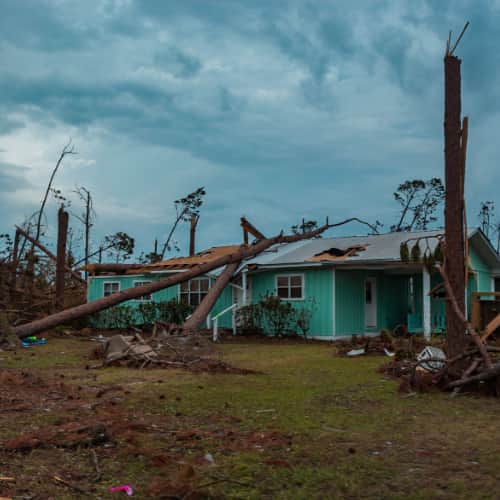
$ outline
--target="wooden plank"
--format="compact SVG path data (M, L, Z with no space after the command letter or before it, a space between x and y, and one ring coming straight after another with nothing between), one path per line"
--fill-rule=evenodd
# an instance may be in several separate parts
M500 314L496 314L498 315L491 321L488 324L485 329L485 333L481 339L484 342L496 329L500 327Z

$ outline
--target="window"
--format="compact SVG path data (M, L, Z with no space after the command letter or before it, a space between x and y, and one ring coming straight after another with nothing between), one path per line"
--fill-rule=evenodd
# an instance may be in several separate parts
M152 299L152 294L146 294L134 299L137 301L145 302L146 301L151 301ZM151 281L134 281L134 287L138 287L151 283Z
M111 295L120 291L120 283L118 282L104 282L103 287L103 296L106 297Z
M186 282L181 283L180 288L180 301L185 304L193 306L199 305L202 300L206 295L210 287L210 282L209 278L202 277L204 278L195 278Z
M303 275L299 274L297 275L282 275L276 277L276 288L278 297L288 300L299 300L303 299L303 286L304 280Z

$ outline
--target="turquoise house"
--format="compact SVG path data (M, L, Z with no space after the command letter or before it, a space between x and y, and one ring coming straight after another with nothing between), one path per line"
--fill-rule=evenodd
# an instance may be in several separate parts
M313 298L315 306L311 319L309 336L316 339L333 340L362 334L371 336L384 328L392 330L399 325L405 325L411 332L429 335L433 332L442 332L445 328L445 301L439 273L419 263L401 261L400 245L408 239L410 247L418 241L422 254L434 253L442 230L405 233L391 233L375 235L305 240L289 244L276 245L254 258L244 262L217 302L207 322L207 326L211 327L211 318L235 304L234 309L219 317L219 326L235 328L235 317L240 306L256 303L264 294L275 294L295 308L301 308ZM181 272L193 265L233 251L238 246L216 247L187 258L173 259L130 271L131 275L90 277L87 299L92 300L147 281L161 279L166 273ZM469 232L469 280L466 300L470 303L470 294L475 291L493 291L500 274L500 257L481 231L476 229ZM156 293L132 302L135 307L142 301L162 301L175 298L195 306L218 277L219 270L211 274Z

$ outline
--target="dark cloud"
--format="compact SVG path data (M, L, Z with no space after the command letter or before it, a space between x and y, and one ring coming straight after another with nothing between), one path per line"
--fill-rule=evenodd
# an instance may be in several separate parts
M201 60L175 47L170 47L155 55L155 62L158 67L170 73L178 78L190 78L198 74L202 66Z
M83 134L94 128L102 130L136 151L137 162L154 147L166 155L173 150L182 152L184 161L200 160L222 168L210 178L210 195L223 201L207 207L205 219L216 235L223 233L219 219L238 208L279 230L291 218L299 220L305 207L318 212L355 210L369 215L374 205L381 213L391 212L391 192L403 179L417 172L423 177L439 175L442 169L442 53L449 28L457 35L467 18L472 23L457 52L463 60L464 111L471 111L471 163L494 175L494 150L484 146L496 140L500 55L496 33L500 14L492 2L458 2L338 1L196 1L64 2L45 0L3 1L0 19L0 137L35 122L43 131L71 127ZM110 158L100 151L108 180L120 175L120 191L133 195L138 189L131 175L121 175L131 151ZM182 161L155 171L159 184L174 185L183 169ZM24 178L1 164L0 183L14 190ZM128 215L110 215L106 222L127 220ZM163 163L161 153L148 161ZM192 177L202 177L204 165ZM473 203L481 196L476 186Z
M0 161L0 191L4 193L11 193L24 188L30 187L31 183L27 180L25 176L28 170L26 167L11 164Z

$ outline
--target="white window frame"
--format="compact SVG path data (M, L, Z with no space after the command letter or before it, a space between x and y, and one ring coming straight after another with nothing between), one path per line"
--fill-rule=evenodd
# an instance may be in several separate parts
M119 293L121 290L121 282L119 281L103 281L102 288L102 296L104 297L108 297L114 294L115 293ZM118 285L118 290L108 295L105 295L105 287L107 284L114 285Z
M134 280L133 282L133 286L134 288L143 285L152 283L152 280ZM152 300L152 293L148 293L149 298L145 298L145 296L141 296L133 300L137 301L135 302L140 302L142 303L147 302L151 302ZM137 285L137 283L141 283L141 285Z
M188 295L188 305L191 306L191 294L196 294L201 295L200 290L191 290L191 282L196 281L208 280L208 290L202 294L206 295L209 291L211 287L212 283L211 277L206 276L200 276L187 280L188 285L188 289L187 293L182 291L182 282L178 288L178 299L180 304L182 299L182 295ZM201 298L199 304L203 298Z
M305 300L305 277L304 273L288 273L284 274L275 274L275 295L278 296L281 300L290 301L301 301ZM278 293L278 278L282 278L284 277L289 279L288 288L288 295L291 296L291 282L290 277L301 277L301 296L292 298L291 297L287 298L279 297ZM282 288L284 287L279 287ZM297 287L292 287L295 288Z

